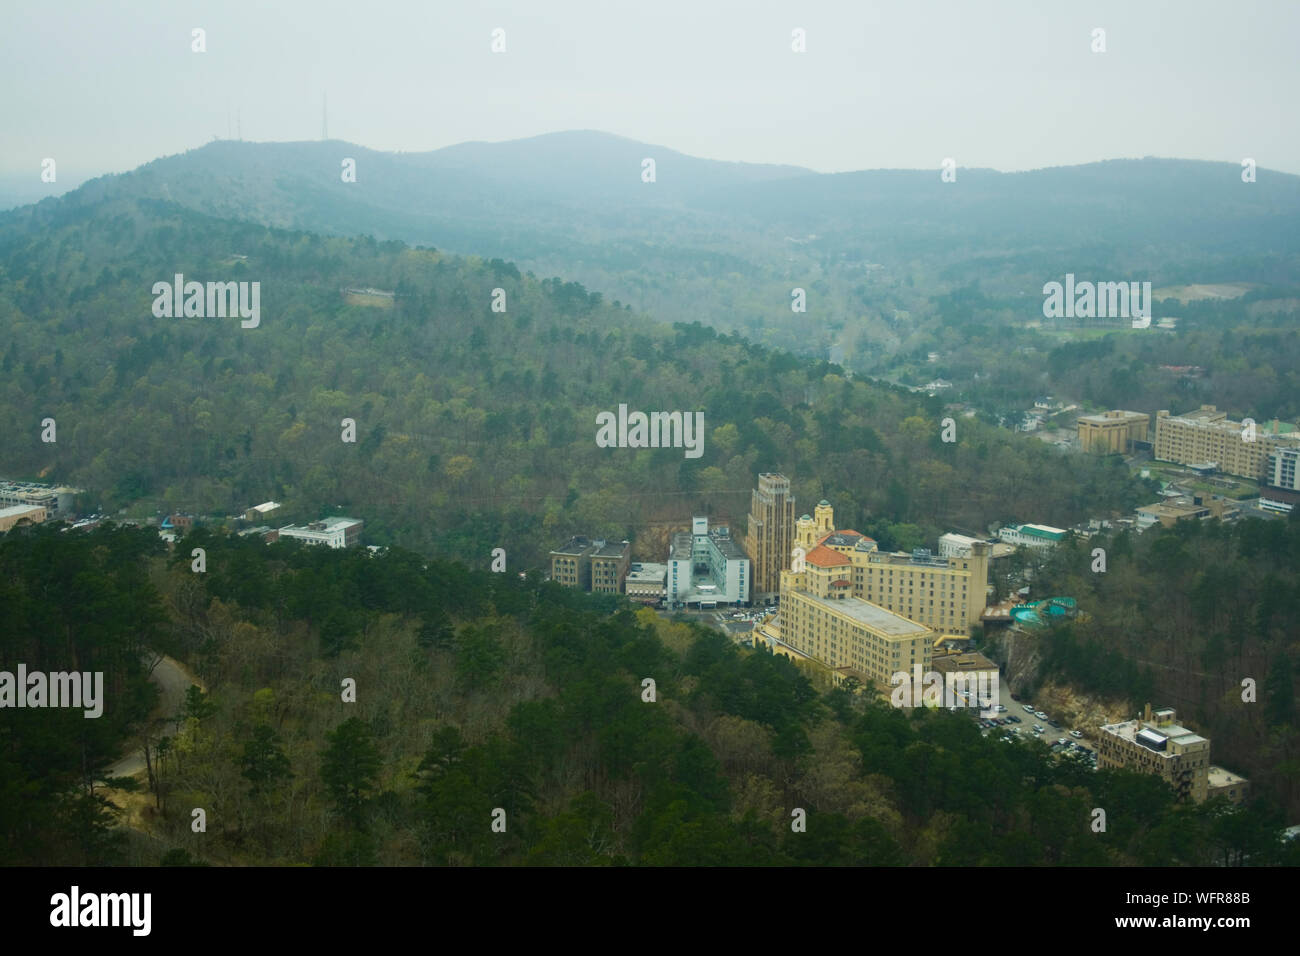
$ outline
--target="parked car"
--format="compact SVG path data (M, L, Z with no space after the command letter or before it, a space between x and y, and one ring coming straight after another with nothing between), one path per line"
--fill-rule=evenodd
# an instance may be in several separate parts
M1075 738L1080 738L1083 736L1081 732L1077 730L1070 731L1070 735Z
M1069 741L1065 738L1059 738L1056 742L1058 746L1064 747L1068 745Z
M1015 715L1011 715L1006 719L1009 721L1018 724L1022 722L1021 718Z
M1022 706L1025 711L1031 713L1031 714L1035 713L1033 706L1029 704L1023 704Z
M1035 711L1034 714L1038 719L1046 721L1049 719L1046 713L1041 711Z
M1044 728L1041 725L1035 724L1032 729L1035 734L1041 734L1044 732Z

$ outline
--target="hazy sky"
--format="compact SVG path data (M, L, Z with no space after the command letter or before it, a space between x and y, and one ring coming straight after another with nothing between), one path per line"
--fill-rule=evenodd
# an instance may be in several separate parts
M801 0L645 0L532 0L515 3L277 0L138 0L53 3L8 3L0 36L0 173L39 176L42 157L55 157L62 181L125 169L224 137L238 112L245 140L319 139L322 94L328 94L330 136L378 149L424 151L468 140L503 140L568 129L599 129L708 158L796 164L823 171L889 167L933 168L950 155L962 166L1020 169L1147 155L1233 161L1253 156L1261 167L1300 173L1300 128L1294 105L1300 86L1300 2L1068 2ZM207 53L191 52L192 28L205 28ZM791 30L807 31L807 53L791 52ZM505 30L506 53L491 53L491 31ZM1106 53L1091 52L1093 28L1105 29Z

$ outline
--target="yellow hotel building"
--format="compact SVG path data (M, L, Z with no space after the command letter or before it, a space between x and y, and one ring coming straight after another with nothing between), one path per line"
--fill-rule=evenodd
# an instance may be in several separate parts
M833 508L824 500L815 508L815 517L803 516L796 524L795 547L801 551L804 566L818 571L783 571L781 584L783 621L788 574L791 587L800 591L809 589L808 573L832 575L834 580L847 582L846 595L864 600L927 627L941 635L967 636L985 611L990 547L986 542L972 542L970 556L936 557L925 551L892 553L879 551L874 540L851 530L834 531Z

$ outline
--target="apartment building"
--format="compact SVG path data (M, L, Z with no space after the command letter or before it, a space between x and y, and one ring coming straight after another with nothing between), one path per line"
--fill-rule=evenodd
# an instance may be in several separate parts
M627 540L620 542L597 541L590 555L591 579L591 591L595 593L622 593L630 564L630 544Z
M1153 712L1147 703L1143 717L1121 723L1102 726L1097 742L1098 769L1125 768L1158 776L1175 789L1180 799L1201 803L1207 799L1210 767L1210 741L1176 722L1176 713L1172 708Z
M845 566L829 548L817 547L806 559L804 572L783 571L780 618L781 641L844 675L887 688L894 673L910 672L918 665L928 671L935 634L931 628L865 600L851 596L852 584L841 575Z
M751 587L754 600L765 600L780 594L780 571L789 566L795 531L795 499L790 489L790 480L783 475L774 473L761 473L758 479L758 486L752 493L745 543L745 550L751 562L753 575Z
M1269 455L1267 472L1265 478L1267 485L1291 491L1300 491L1300 446L1275 448Z
M603 539L591 539L584 536L574 536L558 548L550 552L550 579L560 584L587 592L604 593L623 593L630 566L630 545L628 541L610 542Z
M1156 459L1183 464L1213 463L1221 473L1259 480L1267 479L1271 456L1280 450L1300 448L1300 439L1293 433L1281 434L1275 422L1272 431L1257 425L1250 440L1251 431L1243 423L1229 420L1225 412L1218 411L1213 405L1202 405L1199 410L1172 417L1167 409L1156 411L1154 453Z
M991 545L982 541L972 541L970 556L937 557L923 548L910 553L881 551L874 540L853 530L834 530L833 509L824 499L816 508L813 517L804 514L796 524L796 546L803 556L794 560L806 570L796 567L782 573L782 604L788 588L806 588L806 581L799 576L816 567L847 583L847 594L874 604L945 635L967 636L984 611Z
M574 536L562 545L550 552L550 579L564 586L588 592L591 591L591 553L595 548L592 540L582 536Z
M1148 414L1124 410L1109 410L1100 414L1080 416L1077 420L1078 437L1083 451L1096 454L1122 453L1132 453L1134 441L1148 441L1150 418Z

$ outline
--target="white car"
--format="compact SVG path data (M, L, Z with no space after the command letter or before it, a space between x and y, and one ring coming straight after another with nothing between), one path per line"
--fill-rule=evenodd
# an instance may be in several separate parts
M1033 706L1028 704L1021 705L1025 711L1029 713L1034 714L1035 712Z
M1082 733L1077 730L1070 731L1070 736L1076 738L1082 738Z
M1039 711L1034 712L1035 717L1041 720L1049 720L1048 716L1045 712Z

